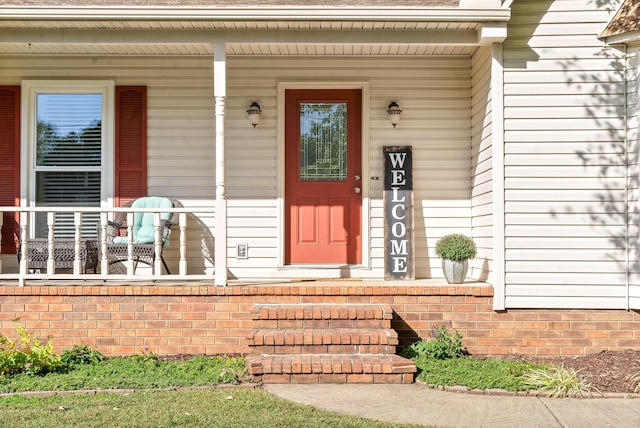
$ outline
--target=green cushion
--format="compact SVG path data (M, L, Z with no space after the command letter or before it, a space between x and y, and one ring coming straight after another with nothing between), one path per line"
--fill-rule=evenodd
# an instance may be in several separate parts
M154 213L150 212L143 213L139 212L134 212L133 237L133 244L153 244L155 231L154 226ZM160 217L164 220L169 220L171 217L171 211L173 204L168 198L160 197L143 197L135 200L132 204L132 208L167 208L169 212L161 212ZM127 236L114 237L114 244L127 244L128 240Z

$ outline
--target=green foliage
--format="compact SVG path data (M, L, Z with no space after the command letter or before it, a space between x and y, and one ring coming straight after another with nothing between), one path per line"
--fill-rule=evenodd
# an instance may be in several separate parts
M403 356L412 359L416 357L425 357L439 360L457 358L467 354L466 348L462 342L462 336L457 330L453 336L448 331L446 326L435 326L432 330L432 338L429 340L421 340L412 344L403 352Z
M131 357L132 360L141 363L155 366L159 366L160 361L158 356L154 352L144 350L140 355L136 354Z
M31 336L19 322L15 320L17 333L19 340L16 342L5 336L0 335L0 376L12 376L23 372L30 375L41 375L58 370L61 366L61 358L55 355L51 336L46 343L41 343L39 339Z
M496 359L479 359L467 356L461 358L440 360L422 356L415 359L419 372L418 379L430 385L445 386L460 385L472 389L484 389L497 388L512 391L526 391L533 388L526 383L525 375L531 370L547 368L547 366L524 361L516 361Z
M64 350L60 358L62 365L68 370L81 365L90 365L99 363L105 360L106 358L103 354L87 345L74 345L71 350Z
M190 382L197 382L204 376L216 384L239 384L244 381L248 380L245 363L243 358L221 356L217 357L196 356L178 365L181 375L183 379L190 379Z
M634 391L636 393L640 393L640 373L635 373L631 378L632 384L636 385L635 386Z
M462 234L449 234L437 241L435 248L436 254L441 258L456 261L460 261L472 259L476 256L477 249L473 239Z
M58 372L36 377L21 374L11 377L0 377L0 392L9 392L51 390L112 389L110 388L139 389L168 388L199 386L209 386L221 384L238 384L248 380L244 358L221 356L212 357L206 356L198 356L185 360L166 360L161 357L155 360L150 357L146 360L138 358L128 357L119 357L107 358L97 363L76 365L64 373Z
M544 369L549 366L529 362L492 359L480 359L469 357L466 349L462 342L462 335L458 332L451 334L445 326L434 326L430 340L422 340L413 344L403 352L403 356L411 359L415 362L418 369L418 379L430 385L445 386L459 385L474 389L483 389L496 388L513 391L524 391L534 388L526 383L525 375L532 369Z
M563 365L559 367L553 367L545 369L535 369L525 375L527 385L535 389L548 392L548 397L562 398L571 397L587 398L592 396L591 390L596 390L588 384L584 379L579 376L578 371L571 369L566 369Z

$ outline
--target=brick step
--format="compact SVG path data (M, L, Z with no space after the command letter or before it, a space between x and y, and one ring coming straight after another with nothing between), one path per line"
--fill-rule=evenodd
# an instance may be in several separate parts
M416 369L415 362L396 355L384 355L308 354L290 354L286 355L251 355L246 358L246 366L254 381L266 383L412 383Z
M283 329L279 330L271 329L259 329L253 330L249 338L250 345L313 345L346 344L381 344L398 345L398 333L391 329L367 329L337 328L335 329Z
M394 354L398 343L398 334L392 329L348 329L343 329L255 329L247 339L253 354L324 354L328 353L335 354L353 353L358 354L373 354L377 353Z
M260 329L267 328L313 328L317 329L338 328L391 328L393 313L390 305L360 305L338 304L256 304L252 312L254 328Z
M250 354L254 355L265 354L273 354L277 355L282 354L354 354L392 354L396 352L396 347L391 345L353 345L296 345L276 346L270 345L254 346L250 348Z

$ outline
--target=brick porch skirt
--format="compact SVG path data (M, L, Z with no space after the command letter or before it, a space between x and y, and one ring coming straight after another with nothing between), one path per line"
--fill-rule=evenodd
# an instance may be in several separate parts
M14 339L16 332L13 320L17 318L30 333L41 338L52 337L57 352L82 344L90 345L107 355L129 355L146 351L161 355L180 354L248 354L247 337L252 328L252 309L254 304L263 303L390 304L394 312L392 326L398 333L401 348L422 337L428 338L433 327L445 325L460 332L469 351L477 355L527 354L536 355L578 355L606 350L640 349L640 313L621 310L512 310L497 312L492 310L492 287L480 284L453 286L388 284L353 281L329 282L290 283L273 285L236 285L225 287L198 284L170 285L58 285L46 283L21 287L10 285L0 285L0 333Z

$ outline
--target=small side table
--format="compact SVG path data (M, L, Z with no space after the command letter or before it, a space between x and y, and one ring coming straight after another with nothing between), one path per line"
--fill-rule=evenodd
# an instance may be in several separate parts
M27 253L29 270L39 270L47 268L48 254L48 240L45 238L33 238L28 240L28 246ZM72 239L56 239L54 242L54 251L55 269L73 269L75 257L75 241ZM92 270L96 274L98 258L97 244L95 240L81 240L80 247L81 273L87 273ZM21 245L20 245L17 252L18 262L20 262L22 256Z

